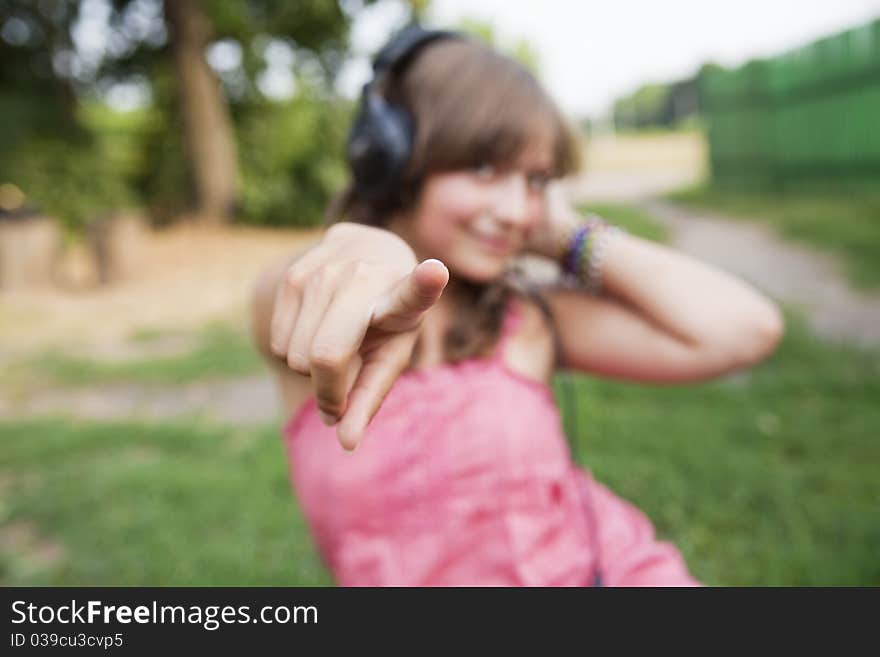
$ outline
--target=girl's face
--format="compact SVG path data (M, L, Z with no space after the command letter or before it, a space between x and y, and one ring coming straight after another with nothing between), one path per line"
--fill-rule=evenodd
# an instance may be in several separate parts
M428 176L424 183L414 214L405 221L399 231L414 250L420 261L430 257L440 259L453 274L477 282L489 281L502 274L513 257L522 249L530 232L544 221L544 191L552 164L552 154L548 145L539 144L525 150L512 166L501 168L485 166L476 169L439 173Z

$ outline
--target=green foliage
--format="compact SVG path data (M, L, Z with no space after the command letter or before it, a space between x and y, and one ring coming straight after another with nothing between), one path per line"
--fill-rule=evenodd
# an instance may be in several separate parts
M638 127L656 124L663 113L669 100L670 86L663 84L649 84L643 86L628 96L617 100L614 105L615 126L620 127Z
M179 115L161 110L158 106L153 113L154 118L146 129L138 133L133 145L139 151L144 162L144 168L139 170L133 183L138 190L155 223L160 224L167 223L188 206L191 197L190 188L190 174L186 160Z
M31 203L64 220L67 226L78 231L87 220L108 211L134 205L146 206L156 221L162 224L187 206L189 180L177 116L156 107L122 114L97 101L83 103L77 115L78 136L50 135L17 142L17 149L0 153L0 172L4 182L14 182L25 191ZM298 95L289 101L277 102L263 101L239 108L235 114L241 175L240 220L253 224L306 226L320 224L325 206L346 180L343 146L351 111L349 105L337 99L325 98L300 80Z
M268 225L311 226L321 223L323 213L332 196L341 189L347 175L343 158L344 142L350 117L350 109L340 102L322 98L308 90L301 80L299 93L290 101L262 104L247 111L240 119L238 134L239 156L243 182L241 193L241 216L243 221Z
M668 231L664 226L642 211L635 207L622 204L608 204L591 203L578 209L583 213L594 213L617 225L622 227L634 235L657 242L667 242L669 238Z
M341 10L339 2L323 0L299 0L294 3L281 0L208 0L203 3L206 13L211 19L216 39L230 38L240 41L247 47L258 36L275 35L292 39L300 47L315 51L327 48L344 46L348 30L348 23L345 15Z
M0 183L14 183L24 192L27 205L61 220L67 229L78 230L90 218L113 210L127 207L136 202L134 191L116 167L107 144L97 140L78 115L67 113L59 100L26 89L21 92L0 91Z
M528 40L521 38L510 44L500 44L493 25L485 21L473 18L464 18L459 23L456 29L485 42L485 43L517 61L530 71L534 76L539 76L540 70L540 61L538 53L534 46Z
M640 131L662 129L688 129L701 124L702 99L699 82L700 78L698 74L690 78L668 83L643 85L631 94L619 99L614 103L613 112L615 129L619 131L632 130ZM711 65L706 65L703 70L712 70Z
M28 202L51 216L61 219L68 229L79 230L88 219L114 210L128 207L136 203L133 191L105 155L101 146L88 139L67 140L47 138L42 139L34 138L18 150L3 155L3 182L13 182L25 192Z
M31 203L63 219L67 226L77 229L94 216L132 203L149 209L155 220L166 221L187 207L193 195L179 112L179 82L175 78L162 3L149 0L113 0L106 29L113 30L114 47L88 66L53 66L53 62L75 61L72 34L82 2L36 3L14 0L0 8L0 28L7 27L0 45L0 183L13 182L23 189ZM350 18L338 1L304 0L293 3L273 0L207 0L200 4L208 19L211 40L230 40L242 48L242 66L222 76L233 108L242 163L242 209L248 222L276 224L315 224L325 203L342 182L342 133L348 109L334 107L328 92L346 51ZM289 46L294 74L300 77L300 88L312 87L292 101L273 105L258 91L256 78L266 67L266 45L274 41ZM130 80L134 76L149 83L153 107L130 121L92 101L115 82ZM226 78L237 80L240 93L234 93ZM413 11L424 10L424 2L414 2Z
M458 30L477 38L492 46L496 45L495 31L493 25L487 22L467 17L461 20L457 27Z

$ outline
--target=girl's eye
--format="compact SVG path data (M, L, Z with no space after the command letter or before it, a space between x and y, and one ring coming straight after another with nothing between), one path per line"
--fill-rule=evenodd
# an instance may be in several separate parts
M528 175L527 181L529 188L535 191L543 191L549 182L549 175L542 173L536 173Z
M489 164L482 164L475 169L476 175L481 179L486 180L490 180L495 176L496 172L496 168Z

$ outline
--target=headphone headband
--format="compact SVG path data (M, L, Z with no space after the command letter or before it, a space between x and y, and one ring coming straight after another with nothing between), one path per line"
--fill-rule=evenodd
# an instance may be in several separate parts
M413 58L417 51L429 43L442 38L461 38L461 35L451 31L439 30L427 30L416 24L412 24L393 37L390 42L379 51L373 61L374 78L389 73L397 73L405 67L409 60Z

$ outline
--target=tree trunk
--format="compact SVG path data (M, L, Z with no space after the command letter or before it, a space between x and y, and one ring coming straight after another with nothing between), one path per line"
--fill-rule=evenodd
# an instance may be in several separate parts
M237 199L237 165L233 129L226 102L218 80L205 59L205 50L210 38L210 24L197 0L165 0L164 6L166 19L170 29L174 55L178 95L183 123L184 137L194 188L195 209L202 220L219 221L229 217L234 211Z

